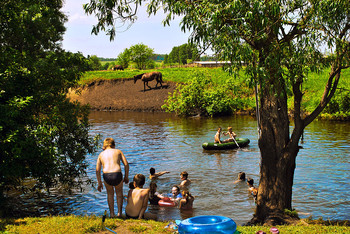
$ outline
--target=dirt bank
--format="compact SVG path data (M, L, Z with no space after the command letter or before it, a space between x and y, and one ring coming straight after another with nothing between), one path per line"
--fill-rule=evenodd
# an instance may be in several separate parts
M170 82L163 82L163 88L155 88L156 81L149 82L149 86L153 89L149 89L146 85L146 91L144 92L143 82L137 81L135 85L133 79L117 79L113 80L100 80L96 81L72 91L68 95L73 101L76 100L83 104L89 104L93 110L129 111L163 111L161 108L168 96L168 92L172 93L176 87L176 83ZM78 93L74 91L79 91Z

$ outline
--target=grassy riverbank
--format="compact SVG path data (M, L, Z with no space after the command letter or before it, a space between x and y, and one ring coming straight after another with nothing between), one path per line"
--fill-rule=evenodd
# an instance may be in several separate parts
M211 79L214 85L220 87L227 85L239 87L239 95L245 110L240 110L254 113L255 108L254 89L249 87L244 71L241 71L238 76L234 78L220 68L199 68L191 67L187 68L169 68L157 69L162 72L164 81L169 81L185 83L192 79L198 71ZM333 99L320 116L321 118L343 120L350 120L350 69L342 71L342 77L339 83L338 88ZM319 103L322 96L330 69L326 69L319 73L310 73L307 75L307 79L303 84L303 90L304 94L303 99L303 110L305 113L309 113L314 110ZM144 71L127 69L123 71L96 71L86 72L79 83L83 84L96 80L101 79L110 79L131 78L135 75L146 72L149 72L153 70L142 70ZM288 100L288 105L291 110L293 107L293 99L291 96Z
M81 233L111 233L102 227L102 221L101 217L91 216L53 216L55 217L35 218L9 219L0 219L0 233L24 233L28 234L35 233L72 233L76 234ZM150 220L111 219L107 218L105 222L106 227L119 233L173 233L173 230L164 228L170 222L161 222ZM281 233L350 233L350 229L349 222L347 221L340 223L332 223L325 221L300 220L299 224L282 226L276 226ZM237 233L255 233L260 230L270 234L270 226L237 226Z

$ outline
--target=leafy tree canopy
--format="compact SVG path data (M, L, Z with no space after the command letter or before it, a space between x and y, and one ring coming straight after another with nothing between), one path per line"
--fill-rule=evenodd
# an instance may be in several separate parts
M118 55L117 59L117 63L123 67L124 68L128 68L129 66L130 61L131 57L131 55L129 54L131 54L130 50L126 48L123 52Z
M198 59L199 56L197 48L195 45L187 44L183 44L183 45L175 47L174 46L172 50L170 53L167 58L167 63L174 63L183 64L187 64L188 61L193 61L197 59Z
M38 1L16 0L5 0L0 9L0 145L0 193L8 185L18 185L23 178L31 178L38 182L38 187L51 187L59 183L64 183L69 186L75 186L81 183L87 167L85 156L88 152L92 152L95 145L94 139L89 136L88 108L77 103L71 103L66 97L67 90L76 84L81 74L89 66L82 54L76 54L63 51L60 47L66 18L60 11L62 0L44 0Z
M149 63L154 52L154 50L145 45L141 43L139 44L138 44L131 46L128 53L130 56L130 60L136 64L137 69L146 69L147 64Z

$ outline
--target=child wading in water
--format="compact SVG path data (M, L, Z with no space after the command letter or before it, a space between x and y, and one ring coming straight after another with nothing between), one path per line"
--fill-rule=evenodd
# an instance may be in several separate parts
M154 180L161 176L165 174L170 173L169 171L164 171L156 173L155 170L156 169L152 167L151 169L150 167L150 174L149 178L152 180Z
M258 192L258 190L255 186L254 188L254 180L252 178L248 178L247 181L247 183L249 187L248 189L250 193L251 193L254 198L254 200L256 200Z
M182 181L179 186L182 190L183 190L187 189L190 184L191 184L191 180L189 179L188 178L188 173L186 171L182 171L184 172L181 172L180 176Z
M190 191L182 191L182 196L184 197L180 200L179 207L181 209L192 209L193 205L194 197L188 192Z
M165 197L163 196L157 192L157 186L155 182L151 182L150 184L149 199L150 204L154 205L158 205L159 200L163 199Z
M246 180L246 174L243 172L239 172L237 180L233 183L236 183L241 182Z

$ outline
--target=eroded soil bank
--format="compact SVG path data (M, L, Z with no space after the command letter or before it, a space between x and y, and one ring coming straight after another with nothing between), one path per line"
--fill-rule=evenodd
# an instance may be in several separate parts
M172 82L164 82L162 88L158 87L155 89L156 81L149 82L151 89L146 86L146 91L144 91L144 84L140 80L135 83L132 78L129 79L101 80L95 81L82 87L70 91L68 95L74 102L76 100L83 104L89 104L93 110L127 111L163 111L161 108L168 96L168 92L172 93L176 87L176 83Z

